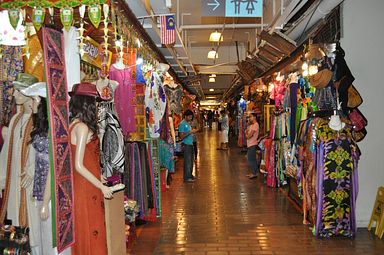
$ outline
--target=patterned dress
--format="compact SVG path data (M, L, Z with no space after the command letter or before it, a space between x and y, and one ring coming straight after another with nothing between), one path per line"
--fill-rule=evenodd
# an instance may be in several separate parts
M356 230L355 204L357 196L357 162L359 153L357 148L351 137L351 129L347 126L339 131L335 131L329 128L327 122L319 122L317 134L319 141L317 147L317 192L318 196L317 201L316 234L321 237L341 236L348 237L354 237Z
M33 196L39 201L43 201L44 196L44 192L46 184L49 167L49 154L48 137L44 136L36 135L33 139L32 144L36 152L35 165L35 171L33 187Z

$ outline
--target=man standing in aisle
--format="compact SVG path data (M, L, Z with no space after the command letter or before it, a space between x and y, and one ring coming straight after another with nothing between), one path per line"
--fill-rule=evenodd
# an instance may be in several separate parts
M220 113L219 123L221 124L220 146L218 149L223 150L228 150L228 139L229 125L229 121L228 116L226 110L221 110Z
M246 139L247 143L247 157L248 163L252 173L250 175L246 175L251 179L253 179L257 177L258 168L259 168L256 155L258 146L258 144L259 125L256 118L257 117L256 113L252 112L248 114L247 119Z
M197 132L197 129L192 129L190 123L191 122L193 117L193 112L189 109L184 112L184 118L182 122L179 124L178 132L179 130L179 136L182 140L184 151L184 182L193 182L194 180L192 173L194 158L193 138L193 134Z

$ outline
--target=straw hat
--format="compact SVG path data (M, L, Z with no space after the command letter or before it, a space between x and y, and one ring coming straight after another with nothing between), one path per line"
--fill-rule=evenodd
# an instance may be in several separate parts
M318 89L320 88L324 88L328 85L332 78L333 74L334 73L330 70L328 69L324 69L309 77L308 80L311 86Z

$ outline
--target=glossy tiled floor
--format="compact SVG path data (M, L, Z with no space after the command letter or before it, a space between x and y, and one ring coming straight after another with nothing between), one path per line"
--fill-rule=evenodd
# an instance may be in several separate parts
M182 183L182 158L177 164L177 172L174 176L172 184L169 190L163 194L163 217L156 223L149 223L138 229L138 239L129 254L139 255L150 254L223 255L260 254L327 254L331 255L346 254L384 254L384 239L380 240L365 229L359 229L357 236L354 240L346 239L319 240L313 236L308 226L302 225L302 217L287 200L283 193L277 189L267 188L262 179L250 180L246 177L246 158L235 145L228 151L216 151L218 136L217 132L207 130L199 136L199 156L196 165L196 183Z

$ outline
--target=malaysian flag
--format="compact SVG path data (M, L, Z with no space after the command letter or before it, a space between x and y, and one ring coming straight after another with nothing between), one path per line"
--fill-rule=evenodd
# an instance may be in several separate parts
M160 16L160 20L161 40L161 44L167 45L174 44L176 40L176 36L175 23L174 15L162 15L164 16Z

